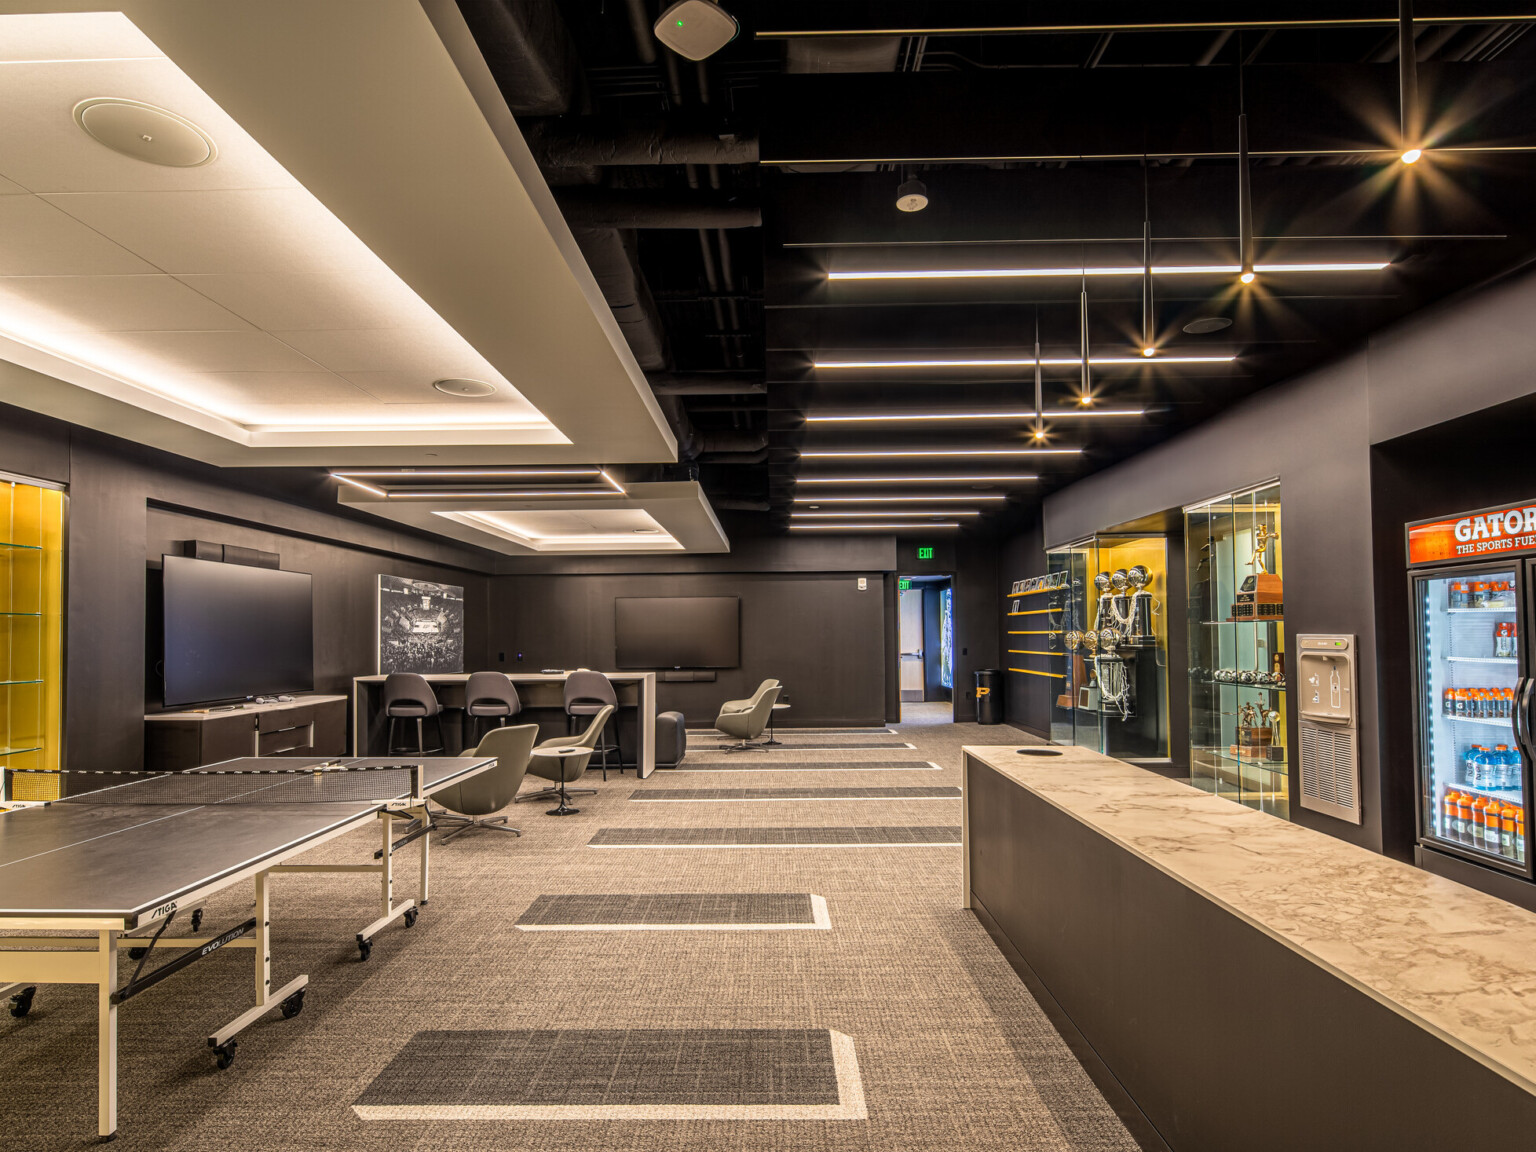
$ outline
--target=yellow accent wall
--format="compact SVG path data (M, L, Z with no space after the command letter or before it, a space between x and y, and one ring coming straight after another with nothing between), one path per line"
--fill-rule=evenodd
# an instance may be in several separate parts
M14 481L0 481L0 769L59 769L61 760L63 663L64 494L55 489ZM8 797L19 800L55 799L59 795L58 778L8 774Z

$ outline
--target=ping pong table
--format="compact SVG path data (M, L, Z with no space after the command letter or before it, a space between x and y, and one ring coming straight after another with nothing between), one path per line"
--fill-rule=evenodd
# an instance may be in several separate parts
M397 919L412 927L429 894L430 796L494 766L495 758L472 757L339 760L271 758L233 760L181 773L145 777L56 801L19 807L0 815L0 1000L10 994L12 1016L27 1015L38 984L95 984L98 992L98 1133L108 1139L117 1131L117 1009L123 1002L220 950L240 947L254 951L254 1005L207 1037L219 1068L229 1067L239 1033L273 1010L290 1019L302 1010L307 974L272 989L269 878L287 873L342 872L377 875L380 886L380 916L356 933L361 960L368 959L375 935ZM288 864L287 860L377 820L383 830L374 863ZM199 934L204 904L216 892L253 879L255 907L244 921L211 934ZM393 854L414 839L419 845L419 889L416 899L393 900ZM119 949L126 945L138 965L125 984L119 980ZM172 922L186 913L193 933L170 935ZM177 955L144 972L152 956L163 949ZM26 930L59 935L5 935Z

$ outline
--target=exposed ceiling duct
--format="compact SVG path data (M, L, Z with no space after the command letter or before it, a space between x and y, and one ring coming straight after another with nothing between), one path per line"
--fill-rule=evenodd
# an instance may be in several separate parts
M677 442L680 461L702 460L720 463L760 463L766 460L769 440L766 432L723 430L700 430L693 423L680 396L662 393L657 396L658 403L670 424Z
M696 373L686 374L656 373L648 374L648 379L656 396L766 395L766 385L759 376L723 373Z
M719 134L700 129L680 129L659 118L639 121L596 117L564 118L520 120L527 143L541 166L556 168L595 166L714 164L734 165L758 162L758 140L756 134Z
M494 75L511 111L517 116L542 116L563 114L576 104L581 74L575 45L554 0L458 0L458 5Z
M568 224L574 227L592 227L646 229L751 228L761 227L761 209L757 202L703 190L619 191L603 188L562 189L555 197Z
M862 37L851 39L825 38L808 38L791 40L786 44L785 69L786 73L850 73L889 72L895 70L902 41L902 37Z
M664 336L654 300L635 261L633 233L614 229L573 227L572 234L581 250L640 367L645 370L664 369L667 364Z

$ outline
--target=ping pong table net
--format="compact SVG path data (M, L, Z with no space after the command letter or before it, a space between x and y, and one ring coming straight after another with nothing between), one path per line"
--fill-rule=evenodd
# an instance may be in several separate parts
M421 796L417 770L410 766L355 766L339 765L287 769L211 770L158 774L132 774L131 780L69 795L51 803L69 805L257 805L339 803L378 803ZM37 775L39 770L13 770Z

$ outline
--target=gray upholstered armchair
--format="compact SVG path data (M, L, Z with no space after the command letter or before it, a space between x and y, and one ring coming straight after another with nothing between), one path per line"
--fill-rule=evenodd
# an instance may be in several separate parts
M440 837L442 843L472 828L488 828L520 835L520 831L507 825L507 817L493 815L513 803L528 768L531 752L539 730L536 724L495 728L487 733L472 754L481 757L494 756L498 762L492 768L437 793L435 798L448 812L432 812L434 824L458 824Z
M555 737L541 742L533 751L528 770L528 775L552 781L558 786L522 794L517 797L518 802L547 798L553 796L586 793L595 794L596 789L572 789L562 787L578 779L585 772L590 757L576 758L540 755L541 751L568 748L581 748L590 751L596 748L600 734L615 710L614 705L604 705L592 718L585 732L576 736Z
M772 678L763 680L750 699L728 700L721 705L720 714L731 712L748 712L756 705L762 694L772 688L780 688L780 682Z
M738 738L736 744L719 746L726 752L754 750L768 751L763 745L754 742L760 737L769 720L780 690L776 685L759 689L753 700L752 707L745 711L721 711L717 718L716 728L726 735Z

